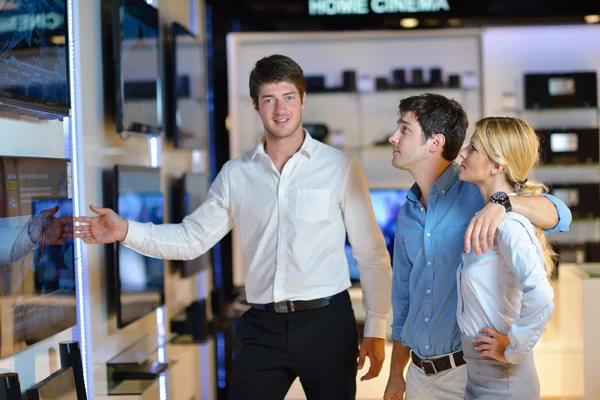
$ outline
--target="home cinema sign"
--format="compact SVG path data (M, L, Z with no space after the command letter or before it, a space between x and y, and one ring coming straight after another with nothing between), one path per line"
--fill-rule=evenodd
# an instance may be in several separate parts
M403 13L438 12L450 11L450 6L447 0L308 0L309 15L319 16L326 15L363 15L371 13L376 14Z

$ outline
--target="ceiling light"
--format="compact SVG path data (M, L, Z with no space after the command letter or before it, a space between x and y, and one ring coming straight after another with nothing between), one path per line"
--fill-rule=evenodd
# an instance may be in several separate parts
M598 14L594 15L587 15L584 17L585 21L589 24L597 23L600 22L600 15L596 15Z
M419 24L419 20L415 18L404 18L400 20L400 25L405 28L414 28L418 26Z

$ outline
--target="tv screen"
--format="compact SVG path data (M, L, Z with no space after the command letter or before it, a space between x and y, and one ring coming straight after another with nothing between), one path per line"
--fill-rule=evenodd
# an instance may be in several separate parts
M164 304L164 260L143 255L118 243L115 243L115 286L117 290L117 326L121 328L149 313L158 307ZM141 222L163 223L164 197L160 190L160 169L154 168L116 166L114 171L116 187L115 211L125 219Z
M105 81L113 83L106 86L109 91L106 95L108 110L113 110L117 133L158 135L163 130L159 116L160 71L159 64L159 23L158 10L142 0L111 0L103 3L103 15L105 19L103 24L105 48Z
M173 194L172 215L174 224L182 221L185 216L189 215L201 205L206 199L210 184L208 176L204 174L194 173L186 173L182 178L175 182ZM180 270L182 277L189 277L203 270L212 268L212 250L210 250L194 260L180 261L173 261L173 265Z
M26 391L27 400L77 400L74 372L72 366L60 369Z
M405 189L371 189L370 194L372 205L377 223L383 234L388 251L391 257L393 257L394 240L397 216L401 206L405 203L407 194L409 190ZM348 239L346 239L345 250L350 272L350 281L357 282L360 278L357 261L352 255L352 249Z
M64 223L69 221L73 214L70 183L71 167L69 160L59 159L0 157L0 254L0 357L3 358L71 327L77 323L75 292L74 248L72 239L66 240L62 237Z
M167 31L165 66L166 73L165 88L166 99L165 104L165 125L166 135L173 139L174 146L178 148L193 149L208 148L208 123L206 61L204 44L190 32L178 23L173 23Z
M69 89L69 74L67 44L67 8L64 0L5 0L0 7L0 111L32 116L44 119L58 119L69 115L70 106Z

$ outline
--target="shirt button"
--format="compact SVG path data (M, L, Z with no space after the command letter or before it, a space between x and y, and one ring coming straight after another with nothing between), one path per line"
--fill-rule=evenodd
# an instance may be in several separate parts
M431 265L433 263L430 261L428 261L428 265Z
M423 212L424 210L424 208L421 208L420 211Z
M425 321L428 322L429 320L428 316L427 318L426 316Z
M432 234L428 232L426 235L428 236L426 237L430 237L431 235Z
M428 293L426 294L430 294L431 292L431 291L429 288L426 292Z
M445 192L445 190L442 190L441 193L444 194Z
M429 349L429 346L427 345L424 347L427 349Z

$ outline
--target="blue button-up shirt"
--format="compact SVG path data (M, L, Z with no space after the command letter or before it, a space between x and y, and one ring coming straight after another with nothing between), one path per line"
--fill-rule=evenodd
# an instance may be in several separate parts
M461 350L461 334L456 321L457 299L456 275L464 248L464 234L471 219L484 205L478 186L472 183L464 182L458 178L459 166L453 162L430 188L427 209L419 202L421 191L417 184L413 185L398 215L394 249L392 299L393 311L392 340L400 340L421 358L431 358ZM560 221L555 228L546 232L567 231L571 221L571 213L563 202L552 196L546 195L556 206Z

